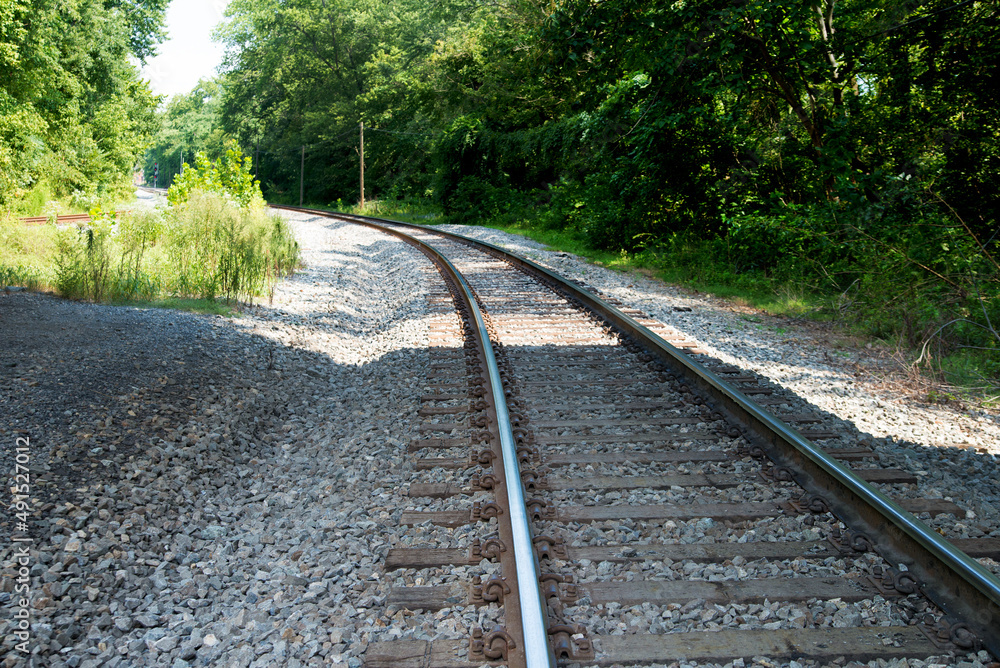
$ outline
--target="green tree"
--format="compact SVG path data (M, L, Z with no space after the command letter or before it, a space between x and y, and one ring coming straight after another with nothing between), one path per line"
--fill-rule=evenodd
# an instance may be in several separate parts
M125 188L131 171L154 128L153 110L157 102L129 58L144 58L159 38L165 0L146 2L138 14L127 4L94 0L4 0L0 9L0 206L12 207L30 188L49 187L55 195L108 193Z
M225 152L227 136L221 127L222 121L220 110L223 94L222 87L215 79L200 80L191 93L173 96L164 110L157 114L160 124L144 162L144 176L147 183L153 183L153 165L159 165L157 182L160 187L169 187L179 172L184 161L192 162L196 152L204 152L210 161L222 157Z
M189 200L195 191L211 192L228 197L241 208L262 209L265 204L259 186L251 174L252 162L250 158L244 156L234 142L229 142L224 155L212 162L203 151L196 154L194 167L185 169L174 181L168 191L168 200L171 205L177 206Z
M226 10L230 20L218 33L227 46L224 81L223 126L248 152L260 149L258 164L262 185L269 198L298 201L301 148L306 146L306 197L315 201L358 198L358 124L363 121L370 132L366 145L367 191L424 192L430 179L429 142L438 129L424 102L434 94L428 86L426 64L440 38L454 28L455 17L469 10L463 2L428 3L424 0L270 0L264 1L234 0Z

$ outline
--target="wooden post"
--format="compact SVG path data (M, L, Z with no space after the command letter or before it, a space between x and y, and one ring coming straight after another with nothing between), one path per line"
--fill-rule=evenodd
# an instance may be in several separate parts
M304 165L305 147L303 144L301 151L300 176L300 195L299 206L302 207L304 199Z
M363 211L365 207L364 169L364 131L363 120L360 123L360 207Z

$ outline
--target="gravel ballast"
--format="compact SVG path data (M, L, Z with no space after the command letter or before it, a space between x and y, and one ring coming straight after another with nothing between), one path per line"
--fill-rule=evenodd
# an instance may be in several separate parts
M924 403L901 376L893 374L884 361L884 351L850 347L827 327L767 316L710 296L676 288L635 272L625 273L597 266L568 253L557 252L525 237L489 228L443 224L439 228L491 243L534 260L570 279L580 281L645 313L691 340L717 360L755 373L776 387L786 388L796 403L789 412L810 411L823 416L823 426L847 433L841 445L871 444L880 457L880 466L903 468L921 479L908 496L952 500L967 510L966 518L950 519L936 526L953 538L1000 537L1000 427L1000 413L962 406ZM984 558L983 563L1000 576L1000 564Z
M386 591L380 565L388 546L407 542L398 521L406 442L415 423L426 365L425 257L399 240L357 226L292 215L307 268L279 285L271 303L249 308L240 319L77 303L25 292L1 293L0 440L5 460L13 465L16 438L29 438L32 481L30 658L17 650L13 614L0 620L5 665L72 666L291 666L341 664L357 667L369 640L392 622L382 616ZM4 577L0 594L5 608L13 610L15 575L12 512L2 519Z

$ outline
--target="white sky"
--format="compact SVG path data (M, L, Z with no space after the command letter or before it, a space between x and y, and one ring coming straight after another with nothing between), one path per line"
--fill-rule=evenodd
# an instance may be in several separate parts
M211 34L216 25L222 21L229 0L172 0L166 14L167 40L159 45L156 56L149 59L142 69L142 76L149 81L154 93L168 95L190 92L200 79L213 76L223 56L223 47L211 41Z

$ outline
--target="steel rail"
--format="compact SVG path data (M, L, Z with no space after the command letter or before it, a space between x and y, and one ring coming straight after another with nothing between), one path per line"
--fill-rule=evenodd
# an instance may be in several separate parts
M827 493L823 500L831 511L853 529L861 529L886 560L895 565L903 565L917 577L922 591L947 613L956 616L978 635L984 647L1000 657L1000 579L923 522L866 482L792 427L765 411L737 389L613 305L537 263L492 244L427 226L353 215L335 214L357 222L369 221L418 229L458 241L500 256L507 261L551 282L636 339L662 360L679 370L744 429L744 437L764 447L776 462L794 467L793 476L798 484L813 494Z
M270 205L275 208L314 213L330 217L341 217L393 235L418 248L439 262L459 288L472 316L488 372L490 389L493 400L504 466L505 489L507 493L515 562L524 656L526 668L555 668L556 662L553 651L548 641L546 615L540 588L540 574L534 554L533 540L517 455L517 447L498 364L483 316L472 289L464 277L447 257L432 246L392 228L383 225L377 220L300 208Z
M510 421L510 417L502 383L492 345L485 345L487 365L497 415L504 466L505 483L508 497L518 586L518 594L521 613L525 657L527 668L547 668L555 666L555 658L548 640L546 617L539 587L540 575L534 553L533 538L526 508L526 503L516 451L517 447ZM480 331L487 332L478 305L472 312ZM471 289L461 276L463 289L471 293Z

